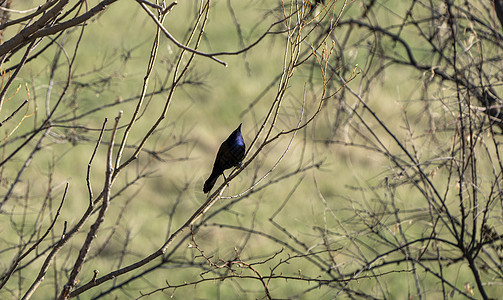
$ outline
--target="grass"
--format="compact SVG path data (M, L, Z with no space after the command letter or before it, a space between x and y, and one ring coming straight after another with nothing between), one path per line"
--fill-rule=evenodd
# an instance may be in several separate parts
M339 107L337 99L329 99L321 116L313 126L299 132L288 153L277 168L263 183L272 182L304 166L322 161L323 165L258 191L227 207L232 199L221 199L204 217L222 209L220 213L199 229L196 235L199 247L218 264L236 258L236 248L245 262L256 263L279 253L270 264L257 264L256 268L263 275L271 273L270 266L291 259L272 273L290 276L320 278L324 275L312 262L291 257L297 254L288 245L307 253L330 248L344 250L334 252L333 267L345 272L365 263L357 259L359 250L369 260L386 246L364 232L370 219L386 239L401 241L402 237L396 235L391 217L375 218L367 212L384 212L389 206L389 193L383 183L401 178L399 172L386 156L358 146L343 145L346 141L370 145L362 125L349 120L334 132L333 123ZM182 224L207 199L201 190L219 145L241 121L245 142L249 145L274 97L277 84L267 91L251 112L244 113L257 97L282 71L284 38L272 35L245 55L219 57L230 65L224 67L204 57L197 57L187 79L198 83L182 85L176 92L165 120L146 145L146 150L156 150L175 145L180 139L188 142L177 146L160 160L144 152L117 180L113 193L147 169L153 172L113 199L105 222L79 278L83 284L92 279L95 268L101 276L119 267L117 257L126 252L120 267L132 263L157 250L171 233ZM155 28L152 22L135 2L118 1L96 20L86 25L74 70L76 80L62 105L76 108L77 115L99 104L130 99L139 94ZM58 136L68 135L70 128L56 127L15 191L18 202L9 203L8 210L16 216L10 220L3 219L2 232L5 243L14 246L18 241L23 209L28 211L27 218L36 217L50 187L52 192L42 228L46 228L62 196L64 184L69 181L69 192L60 218L51 237L54 242L63 230L63 220L72 228L87 207L86 169L101 125L106 116L109 129L119 110L123 110L122 126L130 120L137 101L129 101L91 114L81 125L95 130L76 130L84 139L73 145ZM365 97L367 103L408 149L419 149L417 156L428 158L448 149L448 143L439 143L426 133L429 125L424 103L419 101L422 82L405 67L389 67L381 86L374 86L372 94ZM201 269L180 266L192 260L210 268L188 238L170 258L170 263L115 292L116 297L133 298L165 285L196 281L201 278ZM262 285L258 280L228 279L211 281L152 296L156 299L170 296L206 299L223 298L253 299L264 296ZM46 92L49 73L47 64L55 55L49 51L38 62L25 67L16 84L28 84L31 96L30 112L37 112L19 124L18 132L26 132L44 117ZM241 48L231 14L225 2L214 2L200 50L210 52L237 50ZM401 299L416 293L411 267L402 265L382 269L390 272L378 280L364 279L351 283L353 289ZM263 13L276 2L245 2L235 0L232 4L247 46L256 40L275 18ZM271 145L226 188L225 195L241 192L256 178L266 173L282 155L291 137L286 137ZM277 125L278 131L292 127L298 119L306 82L313 76L319 78L319 71L306 68L297 72L289 87ZM415 215L414 210L427 206L426 200L409 185L395 189L397 209L412 211L402 223L409 238L421 236L428 227L429 218ZM195 2L181 1L167 17L165 27L180 41L184 41L195 10ZM137 145L161 111L167 96L165 92L146 99L145 110L130 135L130 143ZM169 73L172 59L178 50L163 37L160 45L158 62L151 80L151 90L162 85ZM317 285L281 280L271 280L270 287L272 294L290 297ZM70 269L89 227L85 226L72 243L65 248L55 264ZM106 144L101 144L91 170L94 195L102 189ZM399 147L367 112L362 117L391 153L399 153ZM466 282L473 284L473 278L463 264L449 275L461 290ZM54 104L66 78L66 61L62 58L55 79L55 91L50 101ZM322 286L299 298L331 298L337 296L337 288ZM51 268L36 297L53 297L55 276ZM420 274L427 296L437 296L441 288L431 275ZM29 153L23 151L2 175L10 181ZM355 64L365 71L371 58L362 51L351 53ZM19 273L24 282L32 282L40 266L40 261ZM0 292L2 298L19 298L25 290L11 286ZM129 279L128 275L107 283L83 297L96 296L103 290ZM10 112L27 93L23 89L3 108ZM447 186L446 173L439 172L434 179L439 186ZM318 104L307 96L306 119ZM357 2L346 11L348 15L359 15L361 8ZM8 251L0 262L7 267L15 251ZM71 35L65 49L70 53L78 35ZM348 85L358 90L363 74ZM360 105L346 94L345 103L352 107ZM22 230L29 232L35 230L30 219ZM24 204L23 199L28 195L39 202ZM249 228L268 235L251 234L242 228ZM219 276L218 270L213 270L202 277ZM435 120L450 119L449 111ZM382 9L383 14L396 17L396 13ZM428 165L425 170L432 173L437 165ZM8 153L22 141L7 147ZM132 153L133 149L125 149L125 158ZM5 134L15 129L11 122ZM111 133L105 132L104 141L108 141ZM271 238L287 242L282 245ZM138 271L156 264L157 260ZM407 9L403 3L397 10ZM433 154L425 146L434 147ZM248 275L252 272L236 268ZM56 120L69 117L57 115ZM44 250L49 241L39 247ZM59 284L66 278L57 278Z

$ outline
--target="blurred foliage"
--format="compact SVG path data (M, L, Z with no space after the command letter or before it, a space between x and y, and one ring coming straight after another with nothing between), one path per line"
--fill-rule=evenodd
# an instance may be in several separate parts
M283 136L268 145L227 187L221 199L188 232L184 232L161 257L132 272L109 281L79 296L83 298L136 298L153 291L151 298L252 299L267 297L257 274L279 276L266 280L272 298L414 298L481 297L473 272L459 248L451 228L477 228L479 232L463 237L480 241L476 259L489 297L501 294L501 267L486 261L500 255L501 214L499 148L500 130L493 130L481 104L468 88L464 89L435 73L438 69L455 76L458 70L445 62L456 52L471 72L478 67L468 63L478 50L477 46L445 52L447 59L432 50L418 31L439 33L430 40L449 49L447 8L443 1L433 1L433 10L426 1L325 1L311 12L301 49L303 58L287 87L272 133L287 132L315 114L321 101L322 110L308 126ZM20 267L0 293L0 298L21 298L35 278L48 251L66 229L74 226L90 204L85 175L105 117L108 121L107 130L91 166L91 180L95 198L104 187L106 151L114 118L122 111L116 144L120 141L137 104L157 27L136 1L118 1L84 25L69 29L57 37L58 47L52 47L24 67L8 91L2 110L2 120L28 98L28 105L4 126L3 158L15 150L46 117L47 102L52 108L66 87L69 61L78 44L70 82L60 108L51 119L51 129L39 147L35 138L1 169L1 194L3 199L32 150L39 148L0 214L2 240L1 273L5 272L22 244L27 248L50 226L68 182L69 188L60 216L49 236L28 259L38 259ZM96 269L100 276L136 262L154 252L207 200L201 186L209 174L218 146L240 122L246 145L250 145L276 98L289 49L286 33L270 34L244 54L220 56L227 68L204 56L196 56L174 94L166 117L148 140L143 151L116 179L107 216L78 278L82 285L92 280ZM258 40L273 23L284 17L282 3L275 1L228 1L210 1L210 10L199 50L207 53L239 51ZM160 114L169 96L174 67L181 50L163 35L143 106L129 137L123 157L130 156ZM34 298L58 297L91 226L87 223L59 253ZM165 28L179 41L187 40L202 1L180 1L166 17ZM456 18L460 36L486 31L459 5ZM476 157L476 165L463 165L470 173L463 188L455 170L467 156ZM502 69L491 59L478 69L487 71L497 79ZM18 1L11 7L19 11L40 5L35 1ZM501 51L501 42L480 46L487 54ZM493 8L477 2L471 13L476 16ZM15 65L22 55L21 50L1 67L5 70ZM279 165L257 186L241 195L280 161ZM418 65L411 64L401 38L412 51ZM462 134L458 120L469 120L469 129ZM433 191L441 191L446 206L439 205ZM471 206L460 199L463 194L470 203L479 196L481 204ZM54 41L46 37L33 52ZM486 15L483 24L496 24L492 15ZM434 10L446 18L429 20ZM461 218L459 208L467 204L466 218ZM15 34L14 27L4 31L4 38ZM477 208L481 217L467 218ZM89 0L89 8L100 2ZM406 155L412 152L416 164Z

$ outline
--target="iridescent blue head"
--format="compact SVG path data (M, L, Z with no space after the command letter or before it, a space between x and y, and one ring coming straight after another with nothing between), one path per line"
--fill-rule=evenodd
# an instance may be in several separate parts
M233 131L227 140L227 141L240 145L244 145L244 140L241 133L241 130L242 122L235 131Z

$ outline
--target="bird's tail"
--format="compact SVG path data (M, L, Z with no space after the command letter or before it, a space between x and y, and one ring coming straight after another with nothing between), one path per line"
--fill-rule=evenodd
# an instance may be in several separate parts
M215 185L216 181L221 174L214 172L212 172L208 179L205 182L203 187L203 191L204 193L208 193L213 187Z

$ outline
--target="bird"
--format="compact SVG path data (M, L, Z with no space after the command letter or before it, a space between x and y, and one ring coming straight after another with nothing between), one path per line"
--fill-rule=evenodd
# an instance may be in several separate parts
M245 144L241 133L241 129L242 123L241 123L236 130L233 131L230 135L221 145L217 153L211 174L204 184L203 189L203 193L208 193L212 189L220 175L223 175L225 180L224 171L230 168L235 167L240 167L245 155Z

